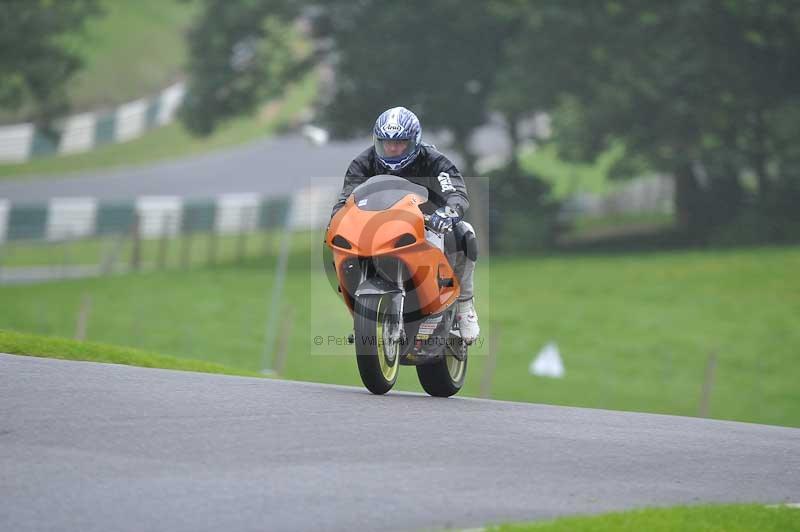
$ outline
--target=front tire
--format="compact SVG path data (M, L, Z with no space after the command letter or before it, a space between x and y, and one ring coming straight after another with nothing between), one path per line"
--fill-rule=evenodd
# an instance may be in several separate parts
M374 394L381 395L387 393L396 383L399 368L400 350L400 343L388 341L388 328L391 318L391 294L364 295L357 298L355 302L355 343L357 363L362 382L367 389Z
M448 344L441 359L431 364L420 365L416 367L420 384L429 395L439 397L449 397L459 392L465 381L467 366L466 346L461 345L459 337L456 345ZM463 360L459 360L453 353L454 348L464 350ZM451 342L456 337L450 336Z

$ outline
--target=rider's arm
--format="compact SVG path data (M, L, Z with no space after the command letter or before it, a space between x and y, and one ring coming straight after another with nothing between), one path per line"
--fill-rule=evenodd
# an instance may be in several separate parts
M443 197L446 205L451 207L457 211L462 218L469 207L469 200L466 186L464 180L456 166L450 160L443 156L437 160L434 174L436 183L432 183L434 187L438 187L437 193Z
M367 172L362 163L358 158L357 160L352 161L346 172L342 189L337 200L332 210L331 218L343 207L354 188L365 181L368 177Z

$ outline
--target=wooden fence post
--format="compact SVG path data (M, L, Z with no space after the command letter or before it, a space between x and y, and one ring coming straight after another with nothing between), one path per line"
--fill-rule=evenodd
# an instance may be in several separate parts
M712 352L708 357L705 372L704 381L699 409L699 417L708 417L709 408L711 396L713 390L715 375L717 360L716 352Z
M76 325L75 339L81 341L85 340L92 304L92 299L90 295L84 294L78 314Z
M141 249L140 226L141 221L139 213L137 211L134 215L134 220L131 229L132 244L131 259L131 269L135 271L139 270L141 266Z
M494 374L496 366L496 360L499 343L500 328L498 324L493 321L491 328L492 333L489 340L488 355L485 363L483 376L481 381L480 392L480 397L485 398L490 398Z
M283 321L283 326L279 334L275 358L273 365L274 370L277 375L283 375L285 368L286 361L288 353L288 348L293 327L294 321L294 307L289 305Z

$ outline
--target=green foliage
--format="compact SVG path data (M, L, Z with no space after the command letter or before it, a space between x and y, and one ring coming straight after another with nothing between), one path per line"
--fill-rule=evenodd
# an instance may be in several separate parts
M536 175L527 175L516 171L513 165L490 172L489 181L491 189L490 220L489 231L490 247L493 252L518 254L548 250L552 248L560 228L557 219L559 204L551 199L550 185Z
M68 35L81 31L88 18L99 14L97 0L76 0L65 2L50 0L28 0L24 2L3 2L0 6L0 107L13 109L29 103L35 108L34 117L38 123L46 125L55 117L65 112L68 102L65 89L66 83L81 66L80 56L66 44Z
M613 147L599 155L593 163L576 162L572 160L566 160L559 155L559 147L552 143L544 143L534 148L522 150L519 156L519 164L523 171L540 176L550 186L550 196L554 199L563 200L577 193L588 193L600 195L608 194L618 188L619 183L615 182L614 170L623 158L624 147L620 145ZM627 174L628 176L642 174Z
M627 152L616 168L616 174L644 166L676 176L676 210L681 227L703 242L715 227L725 226L748 207L748 194L741 182L748 173L756 177L755 201L764 205L776 183L800 180L796 163L798 148L785 140L798 134L797 106L800 101L800 75L790 65L798 64L800 41L800 17L788 1L751 2L743 0L719 3L688 1L656 5L627 1L579 7L566 3L560 8L537 4L527 8L533 18L528 27L542 30L532 40L554 38L547 28L558 28L562 42L571 43L558 56L558 62L581 65L580 76L562 77L557 86L539 90L544 101L557 101L554 114L557 143L572 158L590 159L617 140L622 140ZM545 56L540 74L554 66Z
M455 147L467 160L462 172L471 173L474 158L467 144L473 130L486 122L488 98L493 89L495 66L500 56L503 34L502 21L490 16L488 5L482 2L462 2L446 0L431 3L420 0L397 2L365 1L356 5L345 0L327 2L317 21L318 34L334 42L336 73L336 84L330 99L325 105L324 114L334 133L341 135L365 134L381 111L397 105L409 107L418 115L425 130L448 130L453 134Z
M302 11L312 20L318 53L313 59L325 59L336 68L334 84L321 101L322 113L335 135L364 134L380 111L401 104L417 111L426 130L446 130L452 134L453 146L464 158L463 173L473 173L475 158L470 142L474 131L495 111L504 117L513 155L507 172L520 175L518 156L523 120L540 110L550 113L554 121L554 143L566 160L592 161L610 147L625 146L609 171L610 177L632 177L644 171L673 175L676 183L675 220L688 237L699 243L709 242L720 227L748 220L748 211L758 210L761 216L772 216L769 206L781 208L778 218L786 216L787 204L774 201L775 193L800 180L800 149L796 141L800 118L800 13L790 0L681 1L657 4L632 0L586 3L579 0L531 2L458 2L454 0L395 2L333 0L323 3L282 0L251 0L234 5L220 0L206 0L204 14L190 34L192 90L183 118L193 131L207 134L223 118L251 111L254 104L290 78L304 60L292 54L284 26Z
M756 202L769 203L770 190L781 182L798 180L797 144L787 140L798 135L797 108L800 80L796 67L800 45L800 18L787 1L753 2L745 1L715 2L687 0L676 4L651 5L633 1L605 2L494 2L458 7L442 1L433 6L364 2L356 8L337 10L328 26L337 54L337 84L327 112L337 130L351 132L393 101L411 102L422 110L424 123L455 132L456 146L471 163L465 140L491 109L502 113L516 154L521 119L537 110L548 110L554 115L557 144L567 159L589 161L619 141L626 148L610 170L611 177L630 177L646 170L675 175L677 186L676 212L678 224L698 241L706 241L710 232L731 222L752 203L741 183L747 173L756 176ZM460 88L470 86L470 75L476 78L481 91L464 96ZM377 32L357 31L362 27L380 28ZM442 114L427 116L433 106Z
M191 28L188 37L190 52L188 71L190 82L187 97L182 109L181 118L188 129L195 134L208 135L222 122L230 118L251 112L263 101L281 94L288 82L299 78L311 64L296 45L297 40L293 36L292 22L298 13L298 3L288 0L252 0L234 3L224 0L205 0L203 13Z
M770 183L793 178L790 162L796 161L797 147L784 141L787 127L796 134L798 121L780 117L773 111L794 105L800 92L800 79L788 65L794 64L800 42L800 20L779 0L757 6L748 1L722 3L687 1L676 4L652 5L631 1L608 3L560 2L515 3L495 2L455 6L446 1L428 5L363 2L357 7L331 7L325 26L337 53L337 84L326 110L335 132L363 131L379 111L399 101L418 107L424 124L453 132L456 146L472 169L467 139L492 109L503 114L516 156L520 121L535 110L550 110L555 117L556 143L569 160L590 160L620 141L626 147L609 172L613 177L632 176L646 170L674 174L678 183L676 209L680 226L702 242L713 228L729 224L748 203L739 178L748 171L758 175L759 201L765 201ZM516 173L516 159L505 172ZM357 31L365 26L377 31Z

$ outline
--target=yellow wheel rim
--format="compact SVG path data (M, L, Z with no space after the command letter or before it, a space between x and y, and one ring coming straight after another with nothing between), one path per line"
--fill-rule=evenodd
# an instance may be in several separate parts
M465 365L464 361L459 360L451 354L446 354L446 362L447 366L451 379L455 382L459 382L463 376Z
M381 372L384 378L388 382L393 381L396 376L399 366L399 344L386 343L384 336L385 329L384 328L383 318L381 314L381 308L383 305L383 298L380 299L376 319L377 354L379 361ZM392 356L388 357L386 351L387 347L393 350ZM392 358L391 364L387 358Z

